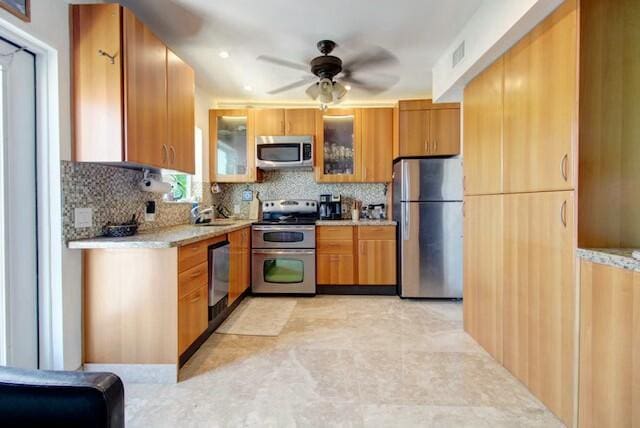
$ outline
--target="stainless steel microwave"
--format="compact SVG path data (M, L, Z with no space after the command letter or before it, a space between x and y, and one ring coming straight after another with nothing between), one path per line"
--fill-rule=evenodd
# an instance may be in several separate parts
M258 136L256 139L256 167L263 169L302 168L313 168L314 136Z

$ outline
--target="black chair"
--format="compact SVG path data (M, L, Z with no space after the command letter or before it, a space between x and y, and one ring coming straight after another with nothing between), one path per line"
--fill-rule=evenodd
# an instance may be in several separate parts
M124 427L124 387L119 377L110 373L101 373L27 370L4 367L0 367L0 427L27 427L31 426L50 427Z

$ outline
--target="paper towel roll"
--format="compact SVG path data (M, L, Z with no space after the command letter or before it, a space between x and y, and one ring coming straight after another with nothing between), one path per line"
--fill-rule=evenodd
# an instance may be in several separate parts
M165 194L170 192L172 188L171 184L151 178L145 178L140 182L139 187L144 191L156 193L161 193Z

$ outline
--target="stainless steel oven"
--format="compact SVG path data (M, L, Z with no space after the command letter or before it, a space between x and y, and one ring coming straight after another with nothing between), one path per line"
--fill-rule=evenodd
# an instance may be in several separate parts
M258 136L256 139L256 167L263 169L300 168L309 168L313 167L313 136Z
M257 225L252 227L252 244L253 248L270 249L315 249L315 225Z
M306 294L315 294L316 287L315 280L316 275L315 268L315 249L252 249L253 262L252 283L252 291L256 293L270 293L279 294L283 293Z

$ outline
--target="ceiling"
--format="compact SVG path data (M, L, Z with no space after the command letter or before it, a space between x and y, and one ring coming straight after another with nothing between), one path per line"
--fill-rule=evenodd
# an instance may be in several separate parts
M294 70L257 60L259 55L269 55L305 65L319 53L316 48L317 41L329 38L339 45L333 53L346 61L361 53L384 51L395 60L380 67L362 69L352 76L389 88L381 91L367 92L354 87L348 95L349 103L383 102L406 98L427 97L431 95L431 70L436 61L481 4L483 0L325 0L321 2L308 0L121 0L122 4L129 7L167 43L169 47L196 69L197 85L208 91L218 103L291 103L310 102L304 92L305 86L275 95L268 92L298 80L306 75L304 71ZM229 53L227 60L220 57L221 50Z

